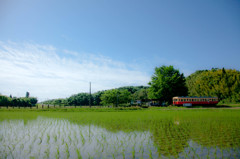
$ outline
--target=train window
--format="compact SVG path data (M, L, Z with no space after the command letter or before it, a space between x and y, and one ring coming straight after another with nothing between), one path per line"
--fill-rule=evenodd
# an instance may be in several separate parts
M186 99L183 100L186 101Z

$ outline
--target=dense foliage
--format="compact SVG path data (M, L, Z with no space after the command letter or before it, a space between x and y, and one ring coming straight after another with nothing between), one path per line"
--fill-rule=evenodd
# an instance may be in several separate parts
M183 74L180 74L179 70L173 68L175 67L171 66L162 66L160 67L156 67L153 75L150 82L149 83L150 86L149 91L149 98L154 99L159 99L160 101L164 101L170 103L172 102L172 97L177 96L186 96L187 94L187 88L185 82L185 78Z
M80 93L73 95L68 98L64 99L56 99L48 100L41 103L45 104L56 105L77 106L84 106L89 105L89 100L91 99L91 105L95 106L102 105L113 105L130 103L131 100L143 99L147 99L147 91L148 87L146 86L125 86L127 87L122 87L110 90L101 91L91 94L91 98L90 97L89 93Z
M105 105L110 104L113 106L118 106L118 104L121 104L130 102L131 98L131 94L128 90L124 89L123 90L113 89L114 90L109 90L105 91L103 95L101 96L101 100L102 100L101 104Z
M197 71L189 76L187 77L186 82L190 96L217 96L221 102L228 102L235 103L240 102L240 72L236 70L228 69L217 69L215 68L211 70L205 70Z
M11 96L9 97L1 95L0 96L0 106L13 106L26 107L35 106L37 102L37 98L33 97L23 97L19 98L15 97L12 98Z
M149 84L150 87L146 86L127 86L109 90L99 91L90 95L87 93L80 93L72 95L68 98L62 99L54 99L42 102L44 104L64 106L85 106L91 104L92 106L105 105L110 105L114 106L124 104L124 105L137 104L136 100L146 101L149 99L156 99L162 102L172 103L172 97L177 96L217 96L222 103L240 103L240 72L236 70L226 69L220 69L214 68L211 70L203 70L197 71L189 76L185 79L184 75L172 66L162 66L160 67L156 67L153 75ZM0 105L22 105L26 104L26 106L33 105L35 101L30 101L36 99L28 98L29 94L27 91L26 98L15 98L3 96L0 97Z

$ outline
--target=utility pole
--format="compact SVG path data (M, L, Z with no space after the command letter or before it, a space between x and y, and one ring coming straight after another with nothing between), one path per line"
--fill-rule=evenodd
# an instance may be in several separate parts
M90 88L89 92L90 90L89 97L89 106L91 109L91 81L90 83Z

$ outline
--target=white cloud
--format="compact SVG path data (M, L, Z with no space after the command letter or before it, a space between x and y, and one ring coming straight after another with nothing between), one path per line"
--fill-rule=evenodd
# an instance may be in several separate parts
M99 90L103 90L129 85L146 85L150 78L146 73L136 70L131 69L127 64L99 55L75 52L67 50L59 50L53 46L41 45L29 43L0 42L0 93L7 95L11 94L14 96L24 96L26 91L30 92L32 96L36 96L40 100L44 100L52 98L61 98L69 96L76 93L89 91L89 82L92 81L92 91L95 92Z

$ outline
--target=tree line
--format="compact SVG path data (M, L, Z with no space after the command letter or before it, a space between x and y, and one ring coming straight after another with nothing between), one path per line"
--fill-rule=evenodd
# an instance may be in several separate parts
M61 99L55 99L49 100L42 102L42 104L66 106L85 106L89 105L96 106L102 105L115 106L126 106L135 105L137 100L140 101L157 100L168 104L172 104L172 97L177 96L211 96L219 98L220 102L225 103L240 103L240 73L238 70L230 69L224 69L214 68L210 70L199 70L193 73L187 77L177 69L172 66L162 66L160 67L156 67L153 76L152 74L151 81L147 84L150 86L132 86L122 87L114 89L109 90L99 91L90 95L89 93L81 93L75 94L67 98ZM35 105L38 99L29 97L29 93L25 96L27 97L23 98L0 96L0 105L19 106L26 106Z
M127 87L122 87L114 89L109 90L99 91L90 95L88 94L90 93L81 93L75 94L67 98L63 99L56 99L48 100L41 103L44 104L55 105L64 106L86 106L90 104L93 106L105 105L109 105L113 106L122 105L124 104L124 106L130 105L130 102L134 100L141 99L147 99L147 89L150 87L144 86L125 86Z
M5 95L0 95L0 106L5 106L9 107L7 106L14 107L31 107L36 105L38 100L36 99L38 98L32 97L18 97L20 98L16 97L12 97L10 94L10 97L4 96Z
M186 78L186 83L188 90L189 97L190 96L213 96L218 97L221 102L224 103L239 103L240 101L240 72L236 70L232 69L223 69L214 68L210 70L203 70L197 71Z
M177 96L211 96L219 98L220 102L225 103L240 103L240 72L236 70L232 69L224 69L214 68L210 70L199 70L193 73L187 77L177 69L172 66L163 66L159 67L156 67L154 73L151 78L151 81L147 84L150 86L134 86L122 87L114 89L96 92L89 97L89 93L81 93L73 95L68 98L64 99L58 99L46 101L43 104L67 105L74 106L89 105L89 103L96 106L99 105L109 105L113 106L124 105L133 105L136 100L147 101L153 99L169 104L173 103L172 102L172 97Z

